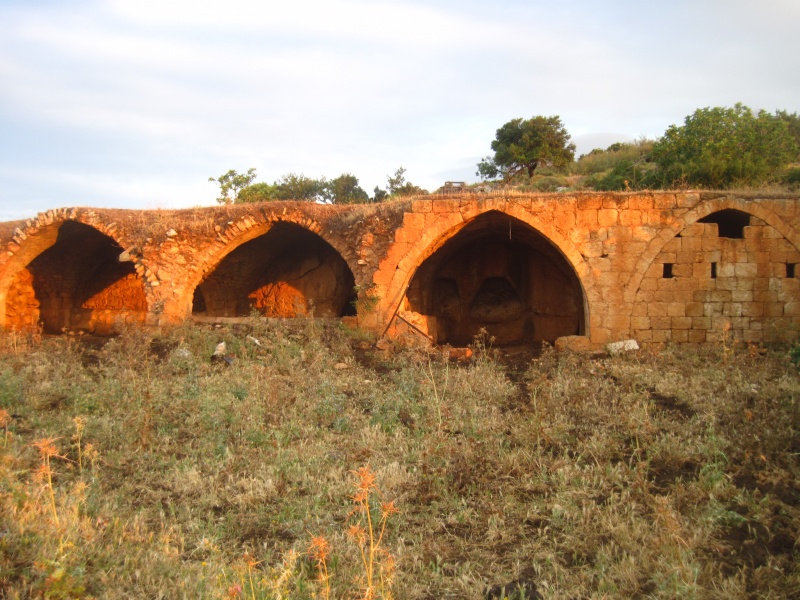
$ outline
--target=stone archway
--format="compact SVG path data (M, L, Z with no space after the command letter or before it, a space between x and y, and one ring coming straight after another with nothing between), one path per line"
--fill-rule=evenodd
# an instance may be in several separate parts
M800 251L777 227L754 215L758 206L722 205L712 212L704 211L696 221L688 224L662 245L640 280L633 305L631 322L633 337L646 343L678 342L701 343L718 342L723 334L733 339L748 342L772 342L796 339L800 318L800 304L796 301L800 288L797 266L800 262Z
M242 244L225 256L217 266L195 289L192 307L192 314L216 317L246 316L255 310L268 317L286 317L309 316L336 317L354 314L355 282L352 271L339 253L319 235L299 225L288 222L277 222L265 233Z
M147 314L147 300L143 283L136 273L133 262L119 262L123 249L116 241L91 226L75 221L67 220L58 226L54 241L47 235L41 240L49 244L12 276L5 294L5 323L8 328L23 329L40 325L45 333L57 333L67 330L81 330L103 334L112 333L119 322L144 322Z
M408 289L405 305L409 312L424 315L428 331L437 343L468 344L483 328L500 345L527 343L552 342L560 336L582 334L585 330L584 298L582 288L575 271L557 248L542 234L520 220L498 211L488 211L476 217L423 262L415 272Z

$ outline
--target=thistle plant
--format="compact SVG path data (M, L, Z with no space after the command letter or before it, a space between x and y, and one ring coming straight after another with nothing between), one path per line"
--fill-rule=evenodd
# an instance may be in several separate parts
M51 457L64 458L58 454L55 444L58 438L44 438L33 443L33 446L36 447L40 454L41 464L36 474L38 478L44 481L44 486L48 495L48 499L53 515L54 523L59 527L59 520L56 505L55 496L52 479Z
M399 512L393 501L380 501L380 517L377 524L373 518L371 503L375 497L380 497L380 491L377 486L375 476L368 465L353 471L357 478L356 493L352 498L355 505L349 516L355 516L356 522L348 528L347 535L358 545L363 569L363 599L368 600L376 597L380 591L380 597L387 599L392 598L391 591L395 570L395 559L385 548L383 544L389 518Z

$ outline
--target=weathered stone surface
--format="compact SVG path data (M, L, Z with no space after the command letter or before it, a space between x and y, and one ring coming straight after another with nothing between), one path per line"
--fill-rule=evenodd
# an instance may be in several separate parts
M349 315L358 307L358 326L400 332L398 310L436 340L462 345L484 330L500 344L550 341L577 334L589 339L593 349L618 339L635 338L644 343L701 343L718 340L724 326L736 340L769 342L796 339L800 312L800 200L797 196L670 192L654 193L551 195L499 194L422 197L376 205L332 206L287 202L172 211L133 211L69 208L55 209L28 220L0 225L0 323L8 328L42 327L51 333L74 328L107 333L125 321L156 325L180 322L192 313L228 318L258 310L270 316Z
M589 352L591 349L591 342L590 337L574 335L572 336L563 336L556 339L554 345L555 349L560 352L571 352L578 353Z
M609 343L606 347L610 354L618 354L624 352L635 351L640 349L639 345L636 340L632 339Z

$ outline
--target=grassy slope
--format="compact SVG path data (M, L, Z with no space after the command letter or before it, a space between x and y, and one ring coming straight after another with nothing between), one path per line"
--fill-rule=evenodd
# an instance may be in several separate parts
M135 329L99 348L66 338L35 340L6 336L0 360L0 407L10 414L0 465L0 597L125 598L325 597L308 549L313 535L328 540L331 598L347 598L363 585L363 566L348 527L360 518L353 505L354 470L369 464L385 500L394 499L401 513L390 517L379 560L395 559L394 598L482 598L484 587L520 578L535 581L546 598L609 597L788 597L800 594L796 541L800 535L800 377L784 353L733 352L723 346L699 352L670 348L602 360L545 353L522 372L484 357L467 366L453 365L419 350L378 350L336 325L300 321L290 326L257 322L225 329L182 328L155 339ZM52 437L59 456L51 457L52 497L37 441ZM221 339L238 358L232 366L211 363L208 357ZM83 417L79 456L74 417Z

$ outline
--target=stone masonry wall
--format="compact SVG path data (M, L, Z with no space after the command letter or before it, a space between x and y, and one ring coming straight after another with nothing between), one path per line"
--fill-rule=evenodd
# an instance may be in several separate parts
M271 251L260 263L257 252L239 252L237 272L248 274L241 286L244 304L266 305L270 290L287 291L299 269L288 259L305 250L314 264L337 265L337 280L353 276L344 286L358 294L358 326L392 334L412 331L447 341L438 323L443 309L458 325L458 340L462 343L483 320L493 323L513 341L515 327L527 328L520 340L547 340L569 329L588 338L592 347L633 336L644 343L703 343L717 341L722 333L747 343L797 339L800 328L800 200L799 196L710 192L654 193L513 194L429 196L376 205L327 206L295 201L171 211L130 211L69 208L49 211L25 222L0 224L0 325L20 329L50 318L51 329L72 328L110 331L123 320L159 327L182 321L201 307L199 291L224 278L226 257L253 240ZM472 316L452 312L453 307L412 300L434 296L436 282L450 279L473 295L465 308ZM525 249L524 270L513 259L479 260L467 256L476 249L497 247L502 236L509 236L507 247ZM741 238L723 235L716 220L727 211L739 211L747 222ZM295 246L276 243L280 223L304 232ZM326 280L294 287L305 303L331 284ZM558 316L559 298L573 294L569 311ZM469 243L447 244L465 230ZM95 249L103 249L103 261L90 261ZM555 318L569 315L568 326L557 325ZM40 259L53 247L58 258ZM59 297L58 319L51 300Z

